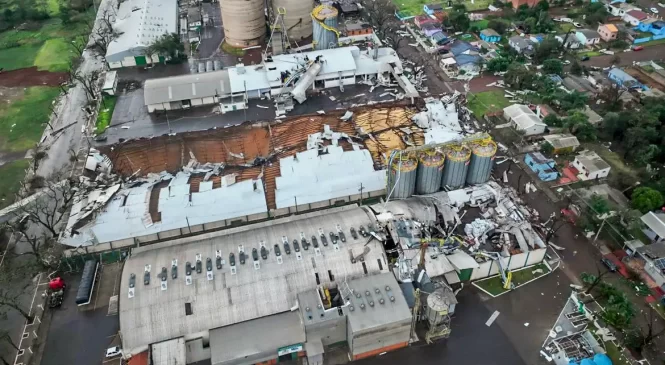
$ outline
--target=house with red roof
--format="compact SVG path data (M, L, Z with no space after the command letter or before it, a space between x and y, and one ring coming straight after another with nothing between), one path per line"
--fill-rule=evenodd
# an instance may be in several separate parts
M633 26L638 26L639 23L645 20L649 17L646 13L640 10L634 9L636 10L631 10L625 13L622 19L624 21L631 24Z

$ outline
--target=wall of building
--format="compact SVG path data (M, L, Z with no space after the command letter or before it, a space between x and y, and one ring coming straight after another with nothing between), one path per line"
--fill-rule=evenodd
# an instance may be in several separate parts
M512 270L516 270L528 266L534 265L543 261L545 257L546 249L544 248L539 248L525 253L521 253L505 258L501 258L503 267ZM474 269L471 276L471 281L482 279L491 276L499 274L499 265L493 260L489 260L479 264L479 268Z
M206 360L211 358L211 351L210 347L204 347L204 343L203 338L199 338L192 341L185 342L186 354L186 363L188 364L201 361Z
M348 338L350 352L354 360L362 358L369 357L384 351L384 349L393 347L397 345L397 348L404 347L400 345L408 342L410 338L411 323L410 319L405 321L394 323L390 325L361 332L354 332L350 327L349 340Z
M308 342L318 338L320 338L324 347L347 341L347 319L345 315L331 320L308 325L305 325L305 330Z
M665 278L659 269L654 266L653 264L647 263L644 267L645 272L655 281L657 285L662 287L665 283Z

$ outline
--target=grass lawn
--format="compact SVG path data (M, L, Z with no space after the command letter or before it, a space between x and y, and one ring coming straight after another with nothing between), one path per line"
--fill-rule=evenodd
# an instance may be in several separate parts
M594 57L604 55L597 51L584 51L578 53L579 58L581 58L585 56L592 57Z
M559 23L557 26L560 30L562 33L566 33L575 28L575 27L573 24L569 23ZM572 34L568 37L573 37L576 35Z
M33 64L41 70L47 70L53 72L67 72L69 65L69 61L73 56L75 51L64 39L51 39L46 41L39 51L34 60Z
M470 11L480 10L487 9L490 4L494 1L488 0L478 0L468 1L468 0L463 2L467 10Z
M62 71L65 66L74 55L73 48L68 44L78 36L87 34L86 25L82 22L64 25L59 18L47 20L39 29L18 31L10 30L0 33L0 67L10 70L35 66L51 71Z
M240 48L234 47L225 42L223 42L221 47L224 52L228 54L240 57L244 56L245 52L242 48Z
M512 282L517 286L525 283L530 280L540 277L546 274L550 271L545 264L542 263L531 267L517 271L513 271L512 276ZM476 282L475 284L493 295L497 295L509 291L503 288L501 276L494 276L496 277ZM533 273L533 271L541 268L542 273Z
M619 171L630 176L638 176L639 172L626 164L624 160L620 155L597 143L584 143L583 146L585 148L591 150L595 152L610 165L613 170Z
M33 147L40 138L50 114L50 107L53 100L59 95L60 89L53 87L30 87L25 89L23 97L8 104L0 104L0 150L14 152L27 150Z
M495 111L498 109L502 109L510 105L510 102L505 97L503 91L500 90L496 91L487 91L473 94L469 101L467 106L474 114L478 118L482 117L489 111Z
M479 30L483 30L487 28L488 26L489 21L485 19L477 21L475 21L470 23L471 28L472 27L476 27Z
M15 195L20 188L20 184L25 175L25 170L29 167L30 161L26 159L21 159L6 164L0 167L0 209L12 204L14 201Z
M117 100L117 96L105 95L103 97L103 101L100 112L99 112L96 123L96 134L102 134L105 130L110 124L115 105Z
M447 7L447 1L442 1L440 2L428 0L392 0L400 12L400 13L411 16L415 16L424 14L423 6L427 4L437 3L441 4L444 8ZM487 9L492 2L492 0L464 0L463 3L468 11Z

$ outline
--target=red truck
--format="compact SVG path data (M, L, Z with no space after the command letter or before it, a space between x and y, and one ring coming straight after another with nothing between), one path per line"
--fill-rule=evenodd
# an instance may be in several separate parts
M49 281L49 307L52 308L61 307L64 297L64 292L66 288L66 285L64 281L61 277L57 277Z

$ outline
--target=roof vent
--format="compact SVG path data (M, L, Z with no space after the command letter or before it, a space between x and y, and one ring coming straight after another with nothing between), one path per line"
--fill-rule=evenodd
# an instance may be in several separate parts
M309 307L307 307L305 308L306 312L310 312L311 310L311 308Z
M328 246L328 242L326 237L325 234L321 234L320 237L322 243L324 247L327 247Z
M260 252L262 259L267 260L268 256L268 251L265 247L261 247L261 251Z
M301 243L304 250L308 250L309 246L309 244L305 238L304 237L301 239Z
M135 284L136 278L135 274L132 273L130 274L129 283L128 298L133 298L135 294Z
M374 301L369 301L369 303L370 307L374 307Z
M317 308L320 309L322 308L322 305L321 304L317 304Z
M352 304L349 308L349 309L352 313L355 309L355 308Z
M362 237L367 237L367 231L366 231L364 226L360 225L359 229L359 233L360 233Z
M361 294L358 292L355 293L356 298L361 298Z
M385 301L382 297L380 300L379 298L379 302L382 306L385 302Z
M371 293L369 292L371 291L367 290L365 291L365 295L369 297Z
M378 294L380 293L380 289L379 288L375 288L375 293Z
M356 232L355 228L351 227L350 230L351 236L352 236L354 240L358 238L357 232Z
M365 309L365 305L366 304L362 303L361 302L360 307L363 311Z
M390 291L391 290L390 286L386 286L385 289L386 291Z
M186 276L190 276L191 275L192 267L190 262L186 262Z
M311 238L312 244L315 249L318 248L319 248L318 240L317 240L316 236L312 236Z
M168 272L166 267L163 267L161 272L160 275L161 282L160 285L162 291L168 290L167 289L167 280Z
M213 273L212 269L213 270L212 262L211 258L208 257L206 260L206 265L207 273L206 271L207 280L209 281L213 280L214 276Z
M281 256L281 252L280 248L278 244L275 244L274 247L274 251L276 256L279 257Z
M337 244L338 238L336 234L332 232L329 233L332 243L335 244Z
M391 302L395 302L395 297L393 296L391 296L390 299Z
M233 275L237 274L236 273L236 266L235 257L234 253L231 252L229 255L229 261L231 273Z
M246 261L246 259L245 255L243 251L242 250L239 254L239 260L241 265L244 265Z
M285 242L283 243L285 252L287 255L290 255L291 251L290 247L288 242Z
M171 274L173 280L177 279L178 274L177 269L177 259L173 259L172 261Z
M199 275L202 271L202 258L201 254L196 254L196 271Z

